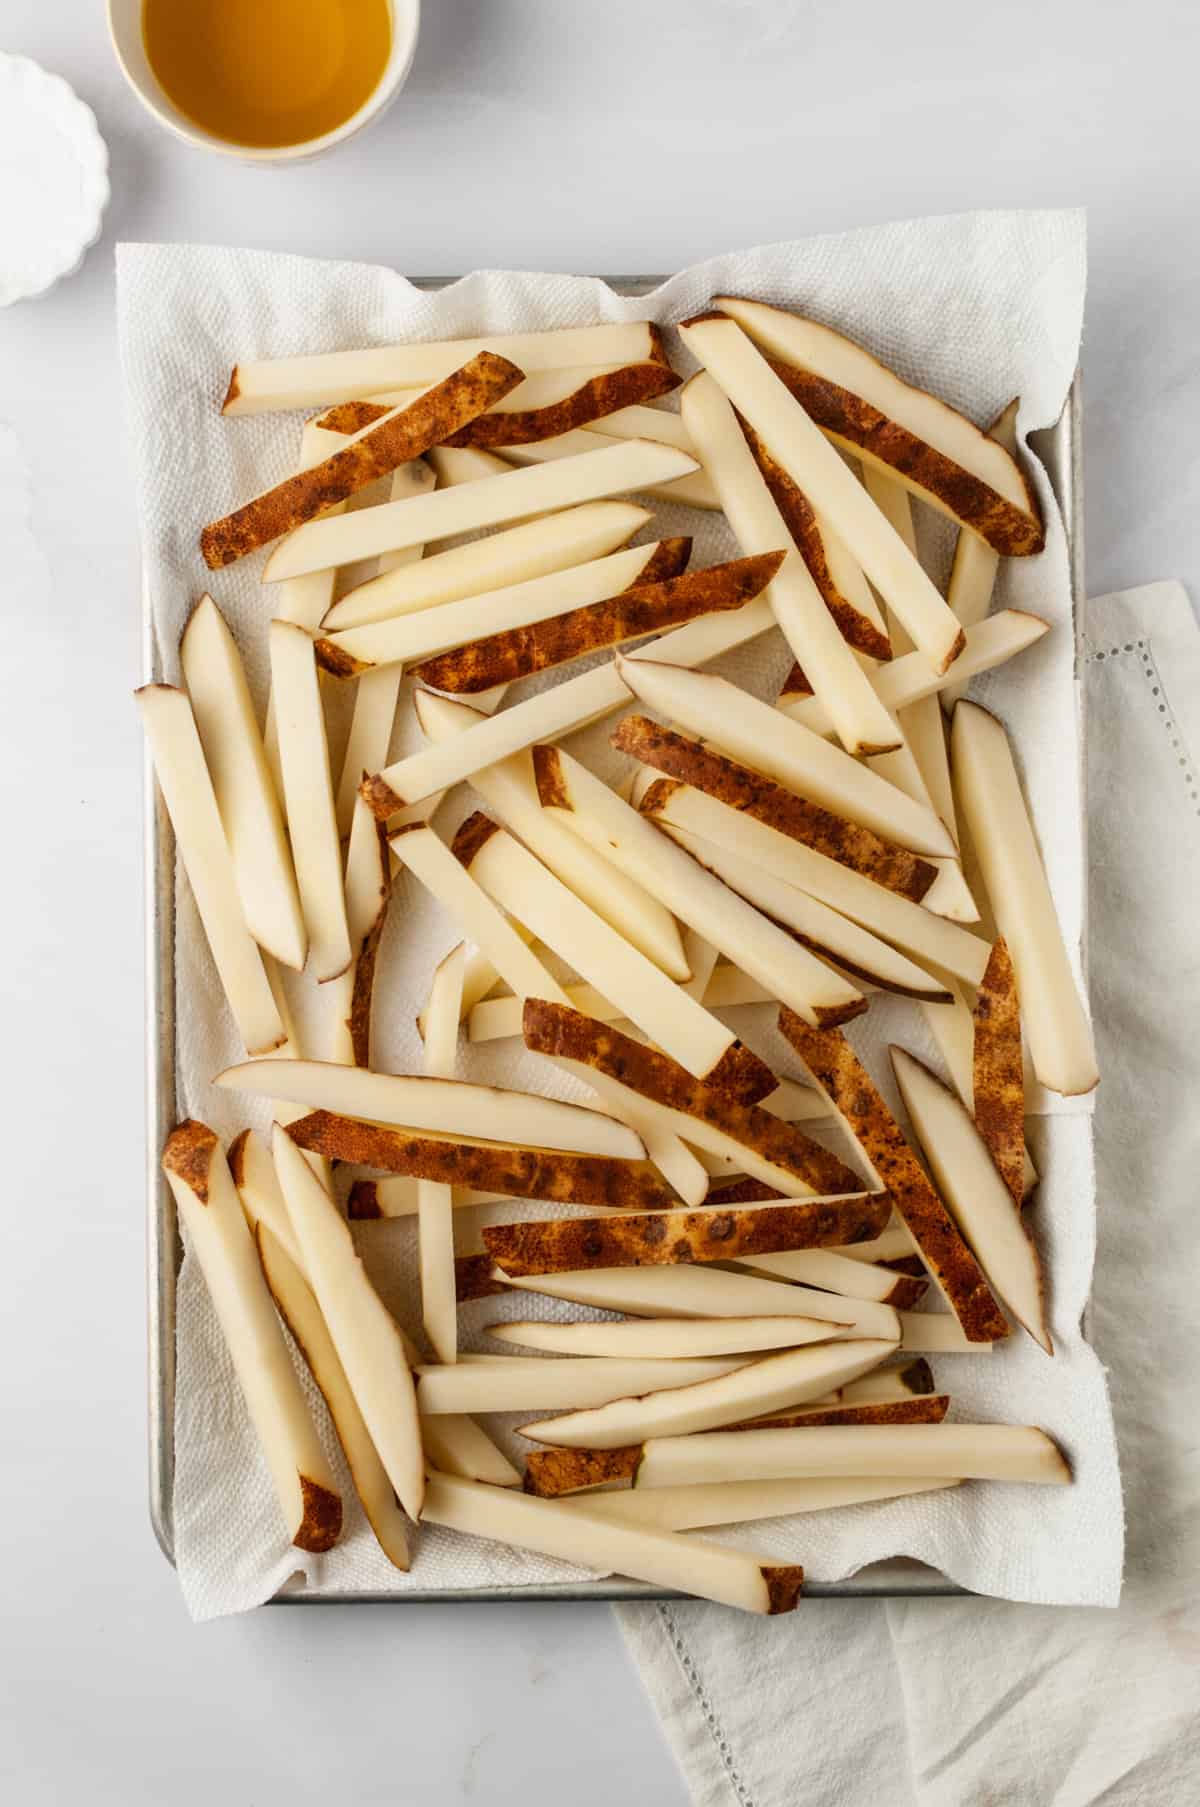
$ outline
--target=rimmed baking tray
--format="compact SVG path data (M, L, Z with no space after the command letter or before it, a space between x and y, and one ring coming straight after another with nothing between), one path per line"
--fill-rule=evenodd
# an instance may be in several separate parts
M176 1281L182 1254L174 1202L159 1165L159 1151L179 1116L176 1081L174 837L147 758L144 781L144 830L147 1072L148 1418L151 1523L163 1554L174 1563L173 1520L176 1298ZM594 1581L485 1588L408 1589L401 1593L349 1591L312 1585L276 1596L280 1602L298 1603L612 1600L674 1598L670 1592L614 1576ZM1073 612L1077 650L1081 634L1084 587L1082 528L1081 394L1078 374L1057 424L1032 437L1031 451L1042 463L1059 504L1068 544ZM969 1596L967 1591L928 1566L910 1559L897 1558L871 1565L843 1581L807 1585L808 1596L850 1599L931 1596ZM143 683L160 682L162 675L148 598L143 594ZM666 277L603 277L618 294L636 298L659 286ZM456 277L414 278L415 287L433 290L448 286Z

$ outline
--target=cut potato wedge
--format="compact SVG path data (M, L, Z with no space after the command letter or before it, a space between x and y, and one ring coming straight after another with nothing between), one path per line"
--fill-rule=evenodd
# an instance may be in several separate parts
M423 1417L444 1413L554 1409L602 1404L637 1390L688 1388L729 1374L749 1364L746 1357L736 1356L669 1362L579 1358L538 1358L486 1361L463 1361L451 1366L429 1365L417 1368L417 1402Z
M830 1323L798 1316L792 1319L770 1318L691 1320L668 1319L559 1323L521 1321L490 1325L488 1335L496 1340L559 1355L674 1360L682 1358L732 1355L800 1346L830 1339Z
M265 1054L284 1043L286 1034L260 952L246 924L237 878L190 703L183 691L164 685L149 685L134 693L158 783L219 978L248 1054Z
M689 1212L635 1213L485 1226L481 1233L485 1247L505 1274L523 1275L601 1267L639 1266L720 1260L737 1261L746 1256L850 1242L872 1233L891 1206L886 1199L878 1203L872 1195L776 1203L742 1209L700 1208Z
M679 989L506 832L484 817L475 815L461 827L452 848L471 875L494 902L531 928L545 945L571 964L576 972L622 1008L631 1021L690 1072L720 1090L743 1085L749 1074L764 1079L759 1095L774 1088L774 1077L741 1045L734 1033Z
M639 1162L487 1142L426 1136L315 1110L288 1127L298 1146L334 1159L391 1173L427 1178L519 1198L537 1198L601 1208L660 1210L676 1208L679 1200L648 1166ZM610 1119L600 1119L609 1122L614 1132L633 1133Z
M988 946L982 939L760 822L691 787L664 778L645 795L641 811L673 835L678 830L718 846L734 859L742 859L817 899L874 934L897 945L920 962L977 984L986 966Z
M954 681L962 682L1004 663L1037 642L1049 631L1049 622L1027 612L1005 609L965 631L966 647L953 666ZM898 710L946 688L946 674L935 674L923 654L913 651L873 670L870 680L880 700L890 710ZM787 676L777 707L794 720L827 738L836 732L833 716L819 697L815 697L795 668Z
M391 890L390 860L382 830L360 797L352 821L346 861L345 882L347 925L352 951L351 965L325 985L327 1010L334 1027L328 1058L341 1065L371 1066L372 1019L377 955Z
M653 1440L646 1448L634 1482L639 1487L812 1476L888 1475L988 1480L1063 1485L1071 1483L1070 1467L1055 1442L1039 1428L1013 1425L944 1423L935 1425L825 1427L802 1431L760 1431L726 1435L711 1432L702 1438Z
M580 839L541 807L533 756L524 751L503 762L473 774L472 786L501 820L564 884L630 943L670 977L683 982L692 976L678 927L667 906L632 874ZM434 745L467 730L480 720L476 712L467 705L428 693L418 693L417 714L423 730Z
M340 848L329 755L312 640L301 626L275 619L268 630L274 708L285 804L300 897L309 939L309 960L318 983L334 978L351 964L352 952L347 924Z
M625 502L600 500L522 524L423 559L419 567L398 566L350 590L311 626L323 625L328 633L348 630L467 600L480 594L501 591L613 554L650 518L647 510ZM490 455L462 452L456 458L485 458ZM440 474L442 467L436 451L430 456Z
M267 411L329 406L349 399L374 398L397 389L424 388L440 382L483 350L511 359L530 378L541 372L649 361L664 362L659 329L648 321L466 339L407 343L400 345L246 362L234 366L222 411L228 415L245 415Z
M628 440L628 436L607 435L604 421L599 421L589 428L566 433L541 442L505 445L501 449L511 468L550 464L580 455L597 446L612 446ZM716 511L720 506L720 501L706 473L700 468L692 473L642 486L640 493L677 505ZM652 442L669 443L658 433L649 436Z
M631 1398L614 1397L610 1403L574 1411L564 1416L521 1426L521 1434L529 1439L562 1447L615 1448L652 1438L686 1438L743 1417L803 1403L844 1382L864 1375L894 1352L894 1342L866 1339L772 1353L716 1378Z
M995 942L974 1006L971 1042L971 1098L963 1101L974 1117L975 1124L1018 1209L1025 1195L1028 1163L1024 1134L1025 1094L1019 1003L1011 958L1002 937Z
M1008 1335L1008 1325L989 1287L983 1269L909 1147L867 1071L841 1032L814 1032L785 1010L780 1012L780 1029L858 1142L915 1241L930 1272L969 1339L983 1343Z
M744 419L738 422L760 473L819 592L842 637L857 652L873 659L890 660L893 647L873 592L858 564L825 518L817 514L807 498Z
M482 1427L466 1414L440 1414L421 1419L421 1437L428 1467L443 1473L500 1487L521 1487L522 1476Z
M816 804L920 855L954 855L956 843L933 810L916 804L873 770L790 720L779 711L717 675L645 660L633 653L619 663L620 674L632 693L663 719L715 746L724 754Z
M795 841L915 903L924 897L937 874L928 862L867 829L806 800L772 780L724 756L704 742L663 727L644 715L625 716L612 738L615 746L665 775L714 797L728 808L747 815L790 840Z
M960 1484L954 1479L861 1478L731 1482L706 1486L646 1487L618 1493L590 1493L578 1500L569 1498L562 1503L574 1511L588 1510L605 1520L649 1530L680 1531L769 1519L944 1490Z
M523 997L485 998L473 1007L467 1020L469 1038L473 1043L522 1035ZM774 1001L773 992L728 964L718 964L705 991L703 1001L712 1009ZM563 987L566 1000L576 1010L605 1022L627 1022L619 1008L600 996L593 986L578 984Z
M306 1551L321 1552L333 1547L341 1531L343 1513L341 1495L316 1431L278 1321L253 1240L217 1137L204 1125L189 1119L173 1129L163 1150L162 1166L188 1236L190 1250L201 1268L252 1423L263 1450L291 1543Z
M906 1353L925 1355L946 1353L989 1354L998 1346L995 1342L969 1339L958 1319L951 1313L937 1313L921 1311L900 1311L898 1315L901 1327L900 1350Z
M544 813L613 864L751 976L814 1022L842 1022L866 1008L860 991L836 975L781 929L658 834L654 827L570 755L554 747L538 746L533 751L533 768Z
M934 1179L997 1296L1049 1355L1054 1353L1047 1321L1043 1277L1036 1244L1006 1183L992 1159L987 1146L960 1099L903 1049L892 1047L891 1057L900 1093Z
M659 1049L649 1047L556 1001L529 997L524 1010L525 1045L590 1083L592 1073L607 1075L613 1083L662 1116L665 1124L695 1145L732 1158L741 1168L787 1197L802 1198L811 1194L860 1193L863 1187L855 1174L836 1156L775 1115L718 1087L706 1086ZM874 1203L867 1214L878 1215Z
M890 1308L849 1300L815 1289L787 1284L746 1273L690 1264L641 1268L588 1269L565 1274L516 1277L496 1268L492 1270L507 1287L635 1316L689 1318L816 1317L847 1331L869 1322L874 1336L885 1330L894 1350L901 1320Z
M714 304L739 324L770 356L788 367L779 373L822 431L853 454L893 475L917 496L966 525L1005 554L1025 555L1041 551L1045 537L1034 499L1010 449L1005 448L994 428L988 436L962 415L928 393L911 386L847 337L814 321L759 302L722 297Z
M424 1328L438 1361L451 1364L457 1359L457 1315L455 1287L452 1187L442 1181L418 1180L419 1269ZM432 1078L454 1080L466 947L461 944L444 957L434 972L425 1012L424 1053L426 1074Z
M872 933L815 898L739 856L697 836L674 829L671 838L682 850L784 931L862 984L923 1000L944 1000L949 994L945 984ZM777 979L762 987L757 997L724 989L724 981L707 1000L711 1008L720 1003L753 1002L771 998L783 1003Z
M265 1223L259 1222L255 1234L261 1267L278 1311L305 1360L328 1409L344 1453L351 1476L368 1521L385 1555L395 1568L405 1571L410 1567L406 1522L391 1484L371 1438L315 1296L302 1271Z
M367 667L422 660L451 648L464 648L497 631L529 627L618 595L636 582L663 546L676 550L676 559L685 562L687 541L667 541L624 549L568 568L373 623L334 632L317 642L318 656L327 668L342 676L355 675Z
M895 727L839 630L799 551L792 551L769 591L769 606L798 658L802 659L823 702L834 719L845 751L854 755L896 745ZM681 417L711 479L735 535L746 554L787 547L791 544L786 525L757 468L731 405L711 377L701 374L686 385L681 396Z
M649 441L617 442L539 467L514 471L422 497L306 523L275 548L264 569L264 581L273 582L419 544L506 523L639 489L693 471L696 462L680 451Z
M716 613L735 611L754 599L768 583L782 555L737 560L653 582L646 580L604 601L556 615L527 627L504 631L430 659L416 668L414 675L424 683L444 692L472 694L531 676L601 650L623 644Z
M269 1147L255 1131L248 1129L238 1135L228 1149L228 1165L250 1229L255 1233L261 1227L268 1231L273 1241L296 1267L303 1271L303 1258L293 1232L285 1201L279 1187Z
M498 1538L516 1546L604 1572L613 1572L748 1611L769 1614L792 1611L798 1602L804 1572L797 1566L768 1565L747 1554L656 1531L615 1524L557 1503L436 1474L430 1480L424 1517L429 1521L484 1538Z
M314 1111L330 1112L437 1135L459 1136L468 1131L473 1138L622 1159L639 1159L643 1152L639 1139L626 1127L587 1107L522 1092L440 1077L380 1074L318 1061L274 1060L251 1061L225 1070L213 1080L215 1085L261 1097L281 1097Z
M303 967L307 950L307 937L281 808L268 764L238 646L212 597L204 595L191 614L179 648L187 690L234 867L247 925L258 944L284 964L298 970Z
M279 1182L313 1291L370 1437L403 1509L413 1518L419 1517L424 1491L424 1469L412 1376L397 1326L374 1289L355 1250L349 1230L333 1200L312 1171L286 1129L276 1125L272 1147Z
M415 1216L418 1208L419 1180L400 1176L383 1179L354 1181L347 1199L347 1216L352 1221L366 1221ZM454 1208L463 1208L508 1201L504 1194L452 1187Z
M223 518L204 527L199 547L209 568L222 568L309 522L448 437L520 383L523 372L508 360L485 351L455 370L408 405L398 406L350 437L320 464L291 476Z
M755 345L734 320L716 314L681 324L679 330L686 346L698 358L790 478L825 517L935 669L945 671L963 649L961 625L918 562L869 499L842 460Z
M1000 933L1005 938L1015 971L1031 1061L1039 1083L1060 1094L1077 1095L1093 1090L1099 1079L1090 1025L1083 1007L1004 726L996 717L974 703L962 702L955 708L952 733L952 756L955 787Z
M441 446L430 449L428 456L441 487L450 488L464 482L473 482L484 476L501 475L510 468L506 461L494 453L480 448Z
M859 1243L843 1251L849 1258L877 1263L908 1259L916 1255L916 1244L899 1216L894 1216L892 1221L880 1236L871 1242Z
M605 437L646 439L657 440L674 446L700 460L680 415L667 409L643 404L633 404L604 416L603 420L596 423L595 430Z

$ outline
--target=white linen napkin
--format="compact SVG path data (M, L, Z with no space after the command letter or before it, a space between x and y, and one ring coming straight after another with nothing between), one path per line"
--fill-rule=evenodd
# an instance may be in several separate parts
M1196 897L1200 887L1200 634L1182 586L1166 582L1092 601L1086 615L1091 987L1103 1079L1095 1121L1101 1232L1090 1325L1109 1370L1126 1491L1129 1544L1124 1594L1118 1611L1059 1611L974 1599L809 1604L793 1616L764 1626L700 1604L620 1607L619 1619L698 1807L874 1807L885 1798L896 1807L1090 1807L1130 1807L1194 1799L1200 1763L1196 1686L1200 1644L1200 1437L1197 1426L1195 1195L1200 1143L1195 1095Z
M209 587L239 633L261 698L270 592L260 586L261 554L216 574L203 569L196 543L199 526L294 467L300 423L296 415L224 420L217 411L232 361L341 346L636 317L671 325L725 289L792 304L851 331L891 363L984 421L1019 393L1021 434L1056 421L1077 363L1085 271L1083 217L1075 213L996 213L907 223L734 254L682 272L646 299L624 300L595 279L485 272L428 295L386 269L197 247L124 245L118 252L119 322L138 478L147 578L164 677L176 678L178 637L196 594ZM1032 1503L1016 1490L935 1495L726 1535L832 1580L887 1554L917 1555L981 1591L1032 1600L1108 1601L1116 1593L1121 1557L1119 1488L1104 1377L1078 1326L1090 1284L1094 1231L1090 1118L1059 1114L1039 1120L1034 1152L1042 1176L1036 1220L1052 1279L1055 1362L1024 1338L992 1357L947 1356L938 1368L969 1414L1040 1422L1068 1447L1078 1484ZM296 1575L342 1590L386 1590L562 1580L583 1572L445 1532L423 1531L409 1577L388 1566L351 1500L346 1536L325 1558L281 1547L276 1510L200 1275L185 1257L178 1292L175 1533L179 1574L190 1609L201 1618L259 1603ZM1048 527L1043 557L1005 562L1000 601L1045 615L1054 630L1016 663L977 684L1014 732L1068 945L1077 948L1082 920L1081 808L1070 595L1065 536L1044 471L1030 462ZM202 1117L226 1138L267 1115L209 1080L240 1054L186 883L177 885L178 1097L180 1113ZM412 884L393 907L381 951L376 1063L389 1070L421 1070L413 1018L435 961L457 936L451 922ZM365 1227L360 1243L386 1295L411 1323L416 1292L413 1228L401 1223ZM513 1042L470 1050L463 1075L581 1096ZM853 1038L886 1086L881 1044L896 1037L937 1064L914 1009L877 999ZM721 517L661 507L648 533L693 532L699 565L736 550ZM721 666L759 694L772 696L791 655L773 632ZM796 1068L761 1007L738 1013L738 1029L784 1073ZM490 1320L532 1314L525 1296L484 1301L462 1313L468 1348ZM575 743L598 770L616 770L604 725ZM952 536L919 510L935 569L946 559ZM292 987L306 1035L323 1033ZM461 816L474 802L465 786L455 803Z

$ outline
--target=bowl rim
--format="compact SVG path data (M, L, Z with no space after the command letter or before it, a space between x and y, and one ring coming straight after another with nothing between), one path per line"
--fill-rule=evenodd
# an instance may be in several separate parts
M219 138L175 109L151 69L149 83L131 66L122 41L126 27L118 25L114 15L122 0L106 0L106 21L111 48L127 84L151 117L178 139L197 148L239 161L267 164L293 163L311 159L355 136L384 113L404 86L415 58L421 28L421 0L388 0L392 23L392 46L388 61L374 89L354 114L333 130L319 136L283 146L255 146ZM134 0L139 28L144 0Z

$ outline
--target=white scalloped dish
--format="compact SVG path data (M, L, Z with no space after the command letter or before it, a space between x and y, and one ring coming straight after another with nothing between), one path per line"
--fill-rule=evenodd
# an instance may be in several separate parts
M88 249L98 240L109 195L108 154L94 115L61 77L50 74L27 58L0 53L0 307L41 294L79 268Z

